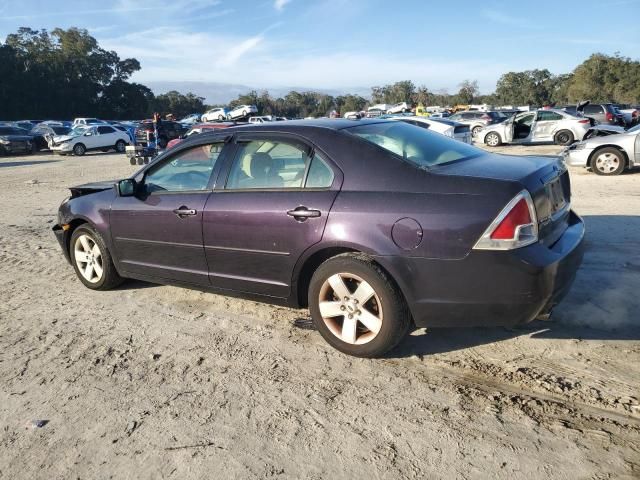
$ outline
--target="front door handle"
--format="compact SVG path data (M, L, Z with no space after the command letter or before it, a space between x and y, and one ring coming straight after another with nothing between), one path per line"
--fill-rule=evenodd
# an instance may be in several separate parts
M185 206L182 206L177 209L174 209L173 212L175 214L180 218L184 218L188 216L193 216L197 214L197 211L194 209L190 209Z
M287 215L294 217L298 221L302 222L309 218L316 218L321 216L321 211L313 209L309 209L304 206L299 206L292 210L287 211Z

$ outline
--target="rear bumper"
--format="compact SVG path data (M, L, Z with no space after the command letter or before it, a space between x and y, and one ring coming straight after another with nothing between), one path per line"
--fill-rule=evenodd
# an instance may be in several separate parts
M390 270L396 279L402 279L400 284L417 327L506 326L530 322L540 315L549 312L569 291L583 258L584 224L581 218L571 211L568 228L556 243L549 247L538 243L511 251L473 251L462 260L438 260L418 258L381 257L380 262Z

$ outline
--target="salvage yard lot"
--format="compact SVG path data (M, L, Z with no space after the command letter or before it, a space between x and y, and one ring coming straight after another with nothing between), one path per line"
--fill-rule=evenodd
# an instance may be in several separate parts
M63 257L50 229L69 185L126 176L135 170L121 154L91 154L81 158L46 155L0 158L0 422L0 478L290 478L512 478L525 475L546 478L639 478L640 464L640 171L606 179L580 169L571 170L574 209L585 218L587 230L586 256L571 293L555 311L553 322L538 322L516 329L418 330L384 360L351 359L328 346L310 326L309 312L172 287L129 282L113 292L94 292L83 287ZM559 146L503 147L492 151L517 154L558 154ZM43 428L31 428L35 419L49 420Z

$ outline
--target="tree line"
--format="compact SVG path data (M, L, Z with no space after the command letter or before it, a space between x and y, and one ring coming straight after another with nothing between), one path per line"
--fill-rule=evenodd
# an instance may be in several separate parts
M55 29L50 32L23 27L8 35L0 47L0 119L45 118L60 119L81 116L95 116L111 119L148 118L153 112L172 113L178 117L207 110L204 99L192 93L184 94L174 91L155 96L147 86L130 81L130 76L141 69L139 61L133 58L121 59L116 52L103 49L87 30L77 28ZM275 98L266 90L261 92L253 91L240 95L229 103L231 107L243 104L255 104L261 114L291 117L324 116L332 112L360 111L373 104L408 102L414 104L449 106L460 104L485 103L495 105L528 105L537 106L574 103L586 99L596 102L640 103L640 62L623 56L594 53L570 73L555 75L545 68L503 74L497 82L495 92L488 95L480 95L477 80L464 80L453 94L443 90L432 91L425 85L417 86L409 79L387 85L371 87L371 99L352 94L335 96L313 91L302 92L292 91L282 97Z

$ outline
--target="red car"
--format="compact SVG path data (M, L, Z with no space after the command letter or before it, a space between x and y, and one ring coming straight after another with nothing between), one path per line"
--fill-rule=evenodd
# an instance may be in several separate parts
M227 128L238 124L235 122L218 122L216 123L205 123L197 124L193 126L182 136L174 139L168 142L166 149L169 149L180 143L184 139L192 135L201 133L207 131L212 131L218 129Z

